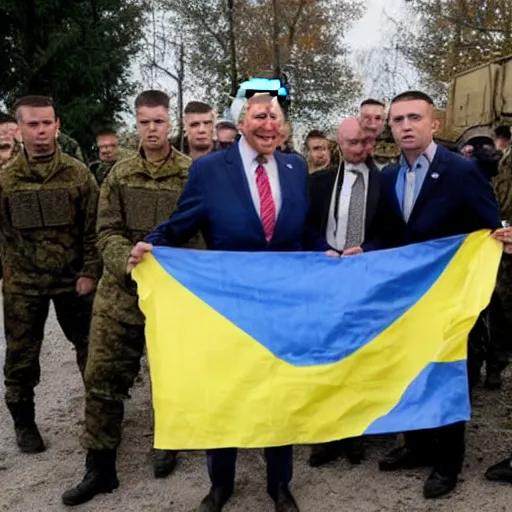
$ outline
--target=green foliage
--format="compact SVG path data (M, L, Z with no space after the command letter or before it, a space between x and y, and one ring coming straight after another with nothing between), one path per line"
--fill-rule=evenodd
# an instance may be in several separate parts
M119 114L124 110L126 98L135 91L130 72L131 58L137 54L142 35L143 17L146 7L145 2L134 0L1 0L0 6L0 96L9 107L23 94L51 94L61 118L63 131L77 139L86 153L90 153L94 140L94 133L106 125L110 126L119 120Z

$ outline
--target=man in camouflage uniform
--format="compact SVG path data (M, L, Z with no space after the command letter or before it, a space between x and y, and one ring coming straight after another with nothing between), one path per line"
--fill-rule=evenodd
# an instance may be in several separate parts
M113 130L107 129L99 132L96 137L96 142L99 152L100 162L93 168L91 165L90 167L94 174L100 187L113 167L117 162L136 155L133 151L119 147L117 133Z
M136 286L126 271L128 259L133 246L151 232L154 227L168 218L175 208L187 178L191 159L174 149L168 141L170 126L167 95L159 91L147 91L140 94L135 103L138 129L142 140L142 147L138 154L115 165L102 186L99 200L97 229L99 246L105 267L95 298L90 338L89 354L85 377L86 388L85 431L82 437L82 445L87 449L86 472L83 481L76 487L64 493L62 497L63 503L70 506L86 502L97 494L111 491L119 485L116 470L116 453L121 440L121 426L124 412L123 403L139 371L144 345L144 318L138 307ZM176 460L176 452L154 449L154 463L155 477L165 477L173 471Z
M17 140L21 138L18 136L19 130L15 117L14 118L8 114L0 113L0 168L19 154L21 149L21 143Z
M85 162L85 160L81 149L77 141L66 134L59 131L57 138L58 143L64 153L65 153L82 162Z
M3 267L3 299L6 352L4 372L5 380L5 401L14 421L17 443L22 452L33 453L43 451L45 447L35 422L34 389L40 378L39 357L50 301L54 304L59 323L65 335L75 346L77 363L82 374L85 368L92 301L91 296L101 272L101 263L96 248L95 224L98 196L98 188L88 170L83 164L61 152L56 143L56 134L59 124L50 98L34 96L21 99L16 105L15 110L26 148L0 171L0 254Z
M501 374L508 364L510 351L512 347L511 339L512 335L512 256L504 253L502 259L499 270L496 289L489 308L489 338L486 356L486 386L490 388L501 388ZM498 166L498 173L492 182L500 208L502 219L512 223L512 145L504 150Z

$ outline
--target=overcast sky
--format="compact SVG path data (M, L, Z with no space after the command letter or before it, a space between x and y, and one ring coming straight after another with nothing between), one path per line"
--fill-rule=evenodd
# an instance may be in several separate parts
M402 15L404 7L404 0L366 0L367 10L364 16L353 28L347 35L347 41L353 49L375 46L379 41L382 34L381 29L383 25L386 25L386 16L398 18Z

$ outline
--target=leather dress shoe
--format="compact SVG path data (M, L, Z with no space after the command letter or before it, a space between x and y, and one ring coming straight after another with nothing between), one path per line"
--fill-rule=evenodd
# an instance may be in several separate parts
M275 492L268 491L275 503L275 512L300 512L297 504L293 496L288 487L284 485L280 485Z
M199 512L221 512L223 507L232 495L233 489L231 488L220 486L212 486L208 494L202 501L199 508Z
M174 470L176 465L177 459L177 452L170 450L165 450L153 449L153 464L154 474L155 478L165 478L171 474Z
M446 495L456 488L458 480L458 475L451 473L444 474L434 470L429 476L425 482L423 490L424 497L428 499L437 498Z
M339 458L343 454L343 449L341 441L332 441L334 442L324 443L312 446L310 455L309 460L309 465L312 467L319 467L327 464Z
M499 482L503 482L512 484L512 459L508 458L488 468L485 474L485 478L491 481Z
M386 455L383 459L379 461L379 469L382 471L393 471L403 469L412 469L420 467L427 467L433 465L431 458L412 449L411 449L404 446L394 449Z

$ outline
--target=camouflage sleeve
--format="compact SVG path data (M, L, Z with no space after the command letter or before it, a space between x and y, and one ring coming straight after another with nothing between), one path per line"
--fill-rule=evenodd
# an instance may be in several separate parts
M87 172L87 182L84 188L84 192L82 198L82 210L84 213L84 265L78 277L90 277L98 281L101 276L102 268L102 264L96 243L96 224L99 190L98 186L88 169Z
M79 145L77 144L75 151L74 157L84 163L85 163L85 159L83 155L82 151Z
M101 188L98 209L97 228L98 242L98 246L102 256L105 267L118 281L123 287L126 283L127 278L126 269L129 255L133 246L132 242L125 236L124 226L124 222L121 205L120 186L117 180L115 172L110 172Z

